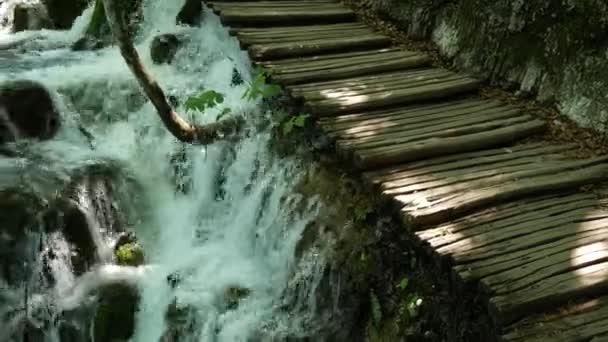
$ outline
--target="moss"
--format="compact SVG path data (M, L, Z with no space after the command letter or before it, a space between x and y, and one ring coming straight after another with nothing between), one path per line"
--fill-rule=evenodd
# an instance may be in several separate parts
M132 266L141 266L144 262L144 252L142 247L137 243L128 243L119 247L115 252L117 264L121 265Z

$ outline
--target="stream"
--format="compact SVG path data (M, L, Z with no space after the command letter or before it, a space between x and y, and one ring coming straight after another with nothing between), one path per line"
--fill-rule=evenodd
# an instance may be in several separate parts
M103 261L78 275L70 257L72 252L64 236L52 228L29 234L24 248L23 275L17 286L0 282L0 341L86 341L93 340L96 290L104 285L119 282L135 286L141 296L135 316L135 329L130 341L268 341L310 336L314 324L315 288L320 280L325 256L321 252L310 253L301 263L294 258L296 246L306 225L319 214L319 202L313 198L299 198L291 190L306 169L296 159L277 158L270 148L272 115L261 103L242 98L253 73L247 56L214 15L206 9L200 27L177 26L174 21L183 1L144 0L143 21L136 43L144 62L165 90L178 104L208 88L225 95L224 106L190 114L190 119L202 123L214 122L224 107L247 115L247 127L242 137L206 146L190 146L179 143L163 127L151 103L142 97L136 82L115 46L93 51L72 51L69 47L82 35L93 10L88 8L67 32L44 30L9 33L6 28L0 29L0 83L17 79L37 81L47 87L61 113L62 125L54 139L41 142L20 141L10 145L12 156L0 157L0 189L23 183L41 198L49 198L75 179L74 174L94 167L111 170L114 195L111 205L124 216L125 230L134 232L145 253L146 265L135 267L114 265L100 246L99 257ZM164 33L186 34L190 39L178 52L172 65L153 65L148 48L154 36ZM99 245L112 246L119 235L111 233L111 221L96 219L93 212L86 222L102 232ZM167 313L170 307L180 312L181 324L176 335L168 336ZM87 189L80 189L75 198L79 208L90 209L96 206ZM61 325L67 320L80 334L62 332ZM237 71L246 82L234 85L233 75ZM0 8L0 16L6 15L6 1ZM37 331L23 338L27 329ZM226 298L236 292L239 298ZM181 104L177 110L187 112Z

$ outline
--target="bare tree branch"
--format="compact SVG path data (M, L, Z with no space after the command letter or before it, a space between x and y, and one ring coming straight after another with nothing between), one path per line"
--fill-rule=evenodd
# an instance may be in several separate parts
M209 144L228 135L236 133L243 123L243 118L231 116L214 123L201 126L192 124L188 122L175 112L168 102L162 89L156 81L145 68L137 51L134 46L128 33L126 22L119 14L115 6L115 2L120 0L97 0L103 2L105 11L112 33L118 44L122 56L146 94L153 104L164 125L177 139L183 142L197 144Z

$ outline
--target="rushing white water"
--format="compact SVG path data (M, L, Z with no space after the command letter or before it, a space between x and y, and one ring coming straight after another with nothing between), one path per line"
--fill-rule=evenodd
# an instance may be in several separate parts
M83 31L90 9L80 18L69 32L27 32L16 35L0 34L0 46L34 38L44 50L35 51L28 49L5 56L0 53L0 80L25 79L40 81L52 91L62 112L64 123L58 136L51 141L37 144L29 148L53 162L46 166L68 173L71 168L101 160L113 160L142 185L142 193L132 194L145 210L136 214L138 221L131 228L143 244L149 266L134 268L111 266L97 268L77 279L69 275L66 248L61 239L51 240L58 256L50 267L57 280L53 291L61 300L55 305L64 309L77 306L102 282L133 281L142 293L133 341L142 342L158 341L166 330L165 314L171 304L190 310L192 322L197 328L184 341L231 341L267 340L292 324L282 323L277 308L294 272L294 249L303 229L317 213L316 202L309 198L306 209L296 214L288 204L292 187L301 172L296 161L275 158L267 146L271 137L269 131L254 129L269 114L262 111L258 103L242 99L247 85L230 85L234 67L246 81L251 79L250 62L214 15L206 11L201 28L177 27L174 19L183 1L146 0L144 10L144 21L138 41L138 50L167 93L182 102L204 89L213 89L225 95L224 105L233 111L245 113L251 126L248 134L237 142L221 142L205 147L180 145L162 126L149 102L133 107L132 96L137 86L115 47L92 52L72 52L67 48ZM191 39L178 53L173 65L152 66L148 50L149 42L157 33L186 33ZM170 160L182 147L186 152L184 172L177 181L189 184L189 191L177 191ZM226 292L236 288L247 289L249 293L235 308L226 308ZM224 106L203 113L191 113L190 119L203 123L215 121ZM94 136L94 150L78 129L80 123ZM178 274L180 281L173 289L167 280L170 274ZM315 254L309 265L319 265L322 255ZM318 272L318 267L312 266L302 271ZM305 302L313 301L312 297L297 299ZM50 333L48 342L59 338Z

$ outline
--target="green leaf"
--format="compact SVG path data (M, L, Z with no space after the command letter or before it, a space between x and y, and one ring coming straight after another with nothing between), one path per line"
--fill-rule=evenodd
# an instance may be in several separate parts
M304 128L307 118L311 115L306 114L302 114L295 117L294 122L294 126L302 128L303 126Z
M186 100L185 107L189 110L193 110L204 111L205 109L215 107L216 105L224 102L224 95L213 90L208 90L196 96L191 97Z
M293 119L290 119L283 123L282 126L283 135L285 136L289 134L293 131L294 125Z
M273 84L265 84L262 88L262 98L266 99L274 97L281 94L282 90L280 86Z
M373 291L370 291L370 298L371 310L372 318L376 326L380 326L382 319L382 311L381 306L379 302L379 300L375 293Z
M406 277L404 277L400 282L397 287L402 290L405 290L407 287L409 283L409 279Z
M259 68L257 74L254 79L250 83L248 88L245 92L242 97L244 99L254 100L259 98L268 99L281 94L282 90L280 86L273 84L267 84L267 77L271 74L268 70L263 68Z

